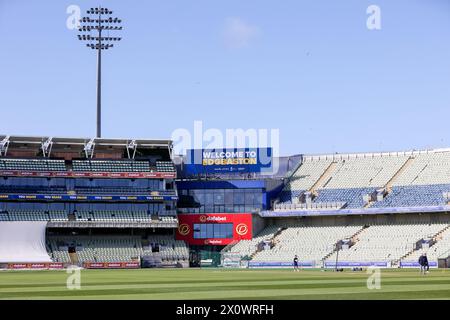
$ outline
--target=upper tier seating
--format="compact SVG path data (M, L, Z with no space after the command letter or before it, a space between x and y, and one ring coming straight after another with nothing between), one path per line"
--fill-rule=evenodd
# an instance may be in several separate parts
M318 191L318 195L313 202L318 203L341 202L345 202L346 204L345 208L360 208L364 206L363 196L370 193L375 190L372 188L350 188L346 189L322 189Z
M330 178L321 188L331 189L352 188L376 188L384 186L406 161L408 156L384 156L379 156L343 159L338 161L338 165L332 174Z
M443 193L450 192L450 151L437 150L438 151L401 153L342 155L314 156L307 156L289 179L286 185L279 195L279 204L275 208L280 211L281 206L285 210L305 210L311 207L327 207L329 203L347 202L343 208L362 208L366 207L375 208L415 206L431 206L444 205L449 202L444 198ZM282 204L304 204L304 199L300 196L306 191L313 191L312 200L317 206L301 206L284 208ZM384 199L379 201L375 197L377 189L385 193ZM370 194L369 203L362 198Z
M375 203L371 206L375 208L390 207L431 206L443 205L447 203L442 194L450 191L450 184L444 185L440 184L438 185L421 185L399 186L394 186L391 193L382 201L374 202Z
M0 159L0 170L7 170L30 171L66 171L65 160L58 160L36 159Z
M398 178L393 184L395 186L419 185L442 184L450 184L450 152L431 152L433 153L420 154L414 155L414 160L411 164Z
M150 172L150 166L148 161L128 160L73 160L72 165L74 171L99 172Z
M156 161L156 171L159 172L169 172L171 173L176 171L174 166L172 162L170 161Z

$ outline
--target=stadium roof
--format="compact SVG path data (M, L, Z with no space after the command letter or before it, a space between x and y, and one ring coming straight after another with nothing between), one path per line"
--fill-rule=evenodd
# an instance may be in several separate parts
M15 150L35 152L42 152L44 156L48 155L52 151L79 151L83 150L89 152L94 150L117 150L156 149L160 148L172 150L172 141L164 139L123 139L101 138L85 138L61 137L39 136L10 136L0 134L0 155L6 155L8 150L12 151Z

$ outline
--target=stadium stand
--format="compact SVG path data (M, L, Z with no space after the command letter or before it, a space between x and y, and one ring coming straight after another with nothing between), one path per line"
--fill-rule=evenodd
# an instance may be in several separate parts
M362 229L362 226L322 226L318 227L310 226L301 226L292 224L283 226L285 228L275 240L274 245L270 250L263 250L255 254L254 261L284 261L288 262L292 261L293 257L297 254L300 261L320 261L328 254L333 251L335 243L339 240L351 237L360 230Z
M336 210L344 208L378 208L420 206L433 206L446 205L449 201L442 195L450 190L450 152L446 150L397 153L361 154L314 156L306 156L303 161L288 180L274 207L275 210L302 210L320 208L335 208ZM375 196L380 192L384 195L379 198ZM287 204L301 204L293 207ZM346 203L341 206L336 203ZM316 207L310 204L317 203Z
M244 257L245 256L251 257L255 255L258 249L258 247L264 240L271 241L275 235L281 228L273 225L274 226L269 226L263 230L256 236L251 240L242 240L229 248L225 248L229 251L239 253Z
M176 171L174 166L172 162L170 161L156 161L156 170L159 172L174 172Z
M150 172L150 166L148 161L119 160L73 160L72 167L74 171L78 171L89 172L89 171L96 172Z
M408 223L403 225L372 225L362 231L358 236L355 244L348 249L339 251L339 259L343 261L389 261L396 262L408 253L414 250L416 242L423 238L434 235L448 225L444 224L412 224ZM336 258L336 251L328 258L333 262Z
M8 170L31 171L66 171L65 160L55 160L33 159L0 159L0 170Z
M48 246L51 250L50 254L56 262L72 263L74 259L80 263L89 262L126 262L139 261L143 256L156 255L160 257L162 261L173 263L180 261L187 261L189 258L189 252L188 248L184 242L175 240L171 236L161 235L143 238L139 236L128 236L107 235L103 236L51 236L48 240ZM74 258L69 255L69 247L74 247L76 252Z

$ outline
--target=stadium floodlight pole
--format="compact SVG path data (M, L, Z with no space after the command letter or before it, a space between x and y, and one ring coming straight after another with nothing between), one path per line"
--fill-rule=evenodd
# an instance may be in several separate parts
M121 19L111 17L113 12L107 8L98 7L96 8L90 8L87 12L88 16L80 18L79 30L81 34L77 34L80 41L86 41L86 46L94 50L97 50L97 132L96 137L101 138L101 54L102 50L106 50L115 46L113 42L121 40L121 37L113 36L109 34L119 30L122 30ZM103 32L107 32L107 36L105 37L102 33Z

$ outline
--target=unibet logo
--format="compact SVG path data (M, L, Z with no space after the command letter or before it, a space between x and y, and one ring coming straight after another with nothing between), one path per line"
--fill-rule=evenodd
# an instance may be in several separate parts
M189 234L190 230L190 228L188 224L181 224L178 229L179 234L183 236L185 236Z
M236 231L238 235L242 236L247 234L248 232L248 228L246 224L242 223L241 223L236 226Z

